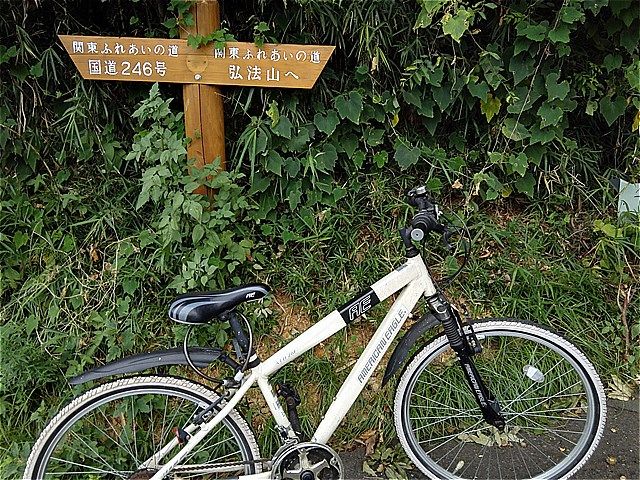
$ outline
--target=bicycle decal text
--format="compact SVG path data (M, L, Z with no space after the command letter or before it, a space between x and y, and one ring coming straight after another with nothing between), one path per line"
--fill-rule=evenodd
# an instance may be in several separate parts
M377 364L379 357L385 352L388 345L394 337L394 333L408 316L408 309L403 306L401 306L390 325L384 333L382 338L367 361L363 369L358 377L359 383L364 383L368 377L368 375Z
M344 305L338 310L345 322L350 323L379 303L380 301L375 292L371 288L370 290Z

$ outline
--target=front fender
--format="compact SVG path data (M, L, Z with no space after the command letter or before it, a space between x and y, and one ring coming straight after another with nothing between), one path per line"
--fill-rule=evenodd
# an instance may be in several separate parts
M441 324L431 313L425 315L413 325L405 335L400 339L387 364L382 383L383 387L395 373L404 363L408 356L411 349L419 338L425 334L429 330Z
M170 349L139 354L123 358L92 369L70 379L70 385L77 385L101 378L110 376L144 371L155 367L171 365L189 365L182 348ZM217 348L189 348L189 354L190 358L195 366L199 368L203 368L207 366L215 360L220 360L234 368L239 366L236 362L226 356L224 352Z

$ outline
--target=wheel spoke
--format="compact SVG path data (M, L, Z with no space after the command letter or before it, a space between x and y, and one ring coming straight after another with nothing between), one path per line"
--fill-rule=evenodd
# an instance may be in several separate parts
M32 478L107 478L128 479L138 470L160 468L158 452L174 446L176 440L171 440L171 430L176 427L192 431L190 424L194 414L217 399L214 393L200 385L179 378L151 376L116 381L98 386L79 397L53 419L44 436L39 439L28 461L25 476ZM253 461L257 446L252 433L236 411L232 410L174 469L180 478L209 478L214 473L229 472L234 476L253 473L256 469Z
M402 421L397 423L403 445L409 444L409 452L424 473L437 478L485 478L506 479L563 477L573 473L583 456L592 453L596 429L604 427L600 409L593 409L594 399L604 399L602 386L593 368L580 352L559 336L535 326L513 323L513 330L507 321L489 321L478 326L476 331L485 349L472 358L484 382L498 401L507 424L505 429L500 430L486 423L471 389L458 364L449 362L450 345L441 337L418 354L401 378L395 399Z

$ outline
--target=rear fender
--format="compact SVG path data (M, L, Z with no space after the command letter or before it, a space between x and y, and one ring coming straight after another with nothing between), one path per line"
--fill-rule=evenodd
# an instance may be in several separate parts
M189 365L182 348L174 348L129 356L86 371L70 380L70 385L77 385L101 378L111 376L139 372L150 369L155 367L173 365ZM199 368L204 368L214 361L219 360L234 368L239 368L238 363L231 359L221 350L217 348L189 348L189 356L194 365Z
M405 362L412 348L418 340L421 337L429 330L441 324L431 313L425 315L413 325L405 335L400 339L387 364L383 379L383 387Z

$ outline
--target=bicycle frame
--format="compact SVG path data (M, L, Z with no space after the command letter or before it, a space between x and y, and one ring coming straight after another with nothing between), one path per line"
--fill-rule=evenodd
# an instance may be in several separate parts
M242 380L241 386L213 418L204 423L176 455L171 458L150 480L161 480L235 407L249 389L257 383L277 424L286 432L289 438L295 438L291 424L269 382L269 377L287 364L341 330L371 308L397 292L402 290L352 369L313 435L311 441L326 444L361 392L421 296L430 297L438 293L421 256L417 255L372 285L368 291L352 300L339 309L333 311L263 362L254 367ZM177 445L177 440L173 439L165 447L144 463L142 467L155 464ZM268 472L239 476L241 480L269 479L272 474ZM195 432L195 426L188 433Z

